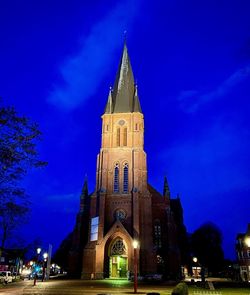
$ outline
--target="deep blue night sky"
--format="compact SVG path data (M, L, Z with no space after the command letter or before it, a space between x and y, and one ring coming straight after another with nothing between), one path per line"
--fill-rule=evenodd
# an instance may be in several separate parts
M236 233L245 231L250 219L249 209L250 165L249 153L250 149L250 102L250 1L211 0L197 1L191 0L145 1L141 0L105 1L48 1L15 1L0 1L0 95L6 104L14 105L19 112L39 123L43 136L39 148L42 159L49 162L47 169L29 172L25 180L25 185L31 197L32 211L29 222L13 238L24 243L40 237L45 245L52 243L55 249L73 227L79 204L79 197L85 174L88 175L90 191L94 190L95 180L96 156L101 144L101 120L108 94L109 86L113 85L123 46L123 31L127 30L127 44L134 74L137 81L140 100L145 119L145 150L148 156L148 178L150 183L162 192L164 174L168 177L172 197L179 193L183 204L185 224L190 233L207 221L212 221L222 230L226 257L234 258L234 244Z

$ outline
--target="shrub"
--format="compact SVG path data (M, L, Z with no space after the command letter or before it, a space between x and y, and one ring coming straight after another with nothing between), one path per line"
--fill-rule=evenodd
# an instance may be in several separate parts
M172 295L188 295L188 288L186 284L184 283L179 283L174 289L172 292Z

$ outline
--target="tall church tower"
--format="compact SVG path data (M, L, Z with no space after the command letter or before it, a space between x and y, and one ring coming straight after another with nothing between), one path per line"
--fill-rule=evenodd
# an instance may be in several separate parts
M175 246L175 240L169 237L169 232L173 233L175 229L174 225L168 230L168 225L172 225L169 194L162 196L147 184L147 169L146 154L144 150L144 119L139 100L137 87L135 83L126 45L124 44L122 56L113 89L110 89L106 106L102 119L102 141L100 151L97 157L96 182L95 192L90 196L89 225L85 224L83 235L87 235L88 240L84 247L83 254L82 279L99 279L107 277L124 277L133 272L133 241L137 240L139 244L139 272L143 274L156 273L158 268L159 253L157 249L168 245ZM169 252L166 247L165 252Z

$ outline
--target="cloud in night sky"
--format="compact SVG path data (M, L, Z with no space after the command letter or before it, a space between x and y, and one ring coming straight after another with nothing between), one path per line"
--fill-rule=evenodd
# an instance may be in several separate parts
M182 91L179 96L178 99L180 102L184 110L191 113L197 111L200 106L209 102L213 101L222 97L228 94L232 89L245 80L250 78L250 65L248 65L236 71L227 79L224 81L213 91L203 94L195 90Z
M48 101L52 104L64 110L72 110L95 94L99 85L105 76L109 67L112 62L113 54L117 48L121 47L121 42L124 30L127 30L131 24L136 14L136 5L133 1L127 0L129 1L121 1L101 20L93 26L87 38L84 38L84 42L78 52L64 60L59 70L63 82L62 84L56 83L53 85L51 93L49 94Z

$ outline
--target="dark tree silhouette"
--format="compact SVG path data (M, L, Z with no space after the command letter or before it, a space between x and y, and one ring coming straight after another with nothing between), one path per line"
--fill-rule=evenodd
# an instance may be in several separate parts
M224 265L224 254L222 248L222 234L218 227L212 223L206 223L199 228L192 234L191 239L192 250L194 255L198 258L198 263L203 267L207 267L209 272L213 274L217 274L223 269Z
M21 182L29 169L45 166L48 163L39 160L36 146L41 134L37 125L25 117L19 116L13 107L0 106L0 231L1 237L0 252L5 247L5 243L10 234L18 225L22 224L29 210L29 202L25 191L22 187Z
M66 237L61 243L59 247L55 253L52 259L53 261L65 270L68 270L69 264L68 257L69 259L69 253L72 247L73 237L73 231L66 236Z

